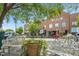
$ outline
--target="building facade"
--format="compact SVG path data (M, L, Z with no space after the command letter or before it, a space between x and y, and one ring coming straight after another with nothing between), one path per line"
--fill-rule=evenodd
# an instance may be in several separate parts
M47 34L46 35L52 34L50 35L54 34L51 32L57 33L55 32L61 33L59 32L69 33L67 32L71 33L71 31L72 27L77 26L76 17L77 19L78 14L69 14L64 12L62 13L61 14L61 15L57 17L50 20L43 21L41 24L42 28L44 28L44 31L45 29Z

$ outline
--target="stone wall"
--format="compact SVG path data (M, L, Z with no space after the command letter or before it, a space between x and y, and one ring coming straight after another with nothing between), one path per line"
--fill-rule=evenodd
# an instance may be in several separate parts
M40 40L46 40L47 42L47 48L53 51L55 50L60 51L63 53L71 54L71 55L75 56L79 56L79 42L75 42L73 37L71 38L64 38L56 40L54 39L44 38ZM16 55L14 56L19 55L21 55L22 50L21 49L21 44L23 39L25 40L26 39L27 40L31 38L21 38L22 37L19 38L15 39L17 38L6 39L8 40L3 40L3 44L2 49L5 48L5 50L9 49L7 48L6 47L10 45L10 50L9 50L11 55ZM5 55L8 55L8 53L7 51ZM36 38L37 40L39 39L37 38ZM57 53L57 52L56 51L56 53Z
M62 40L52 41L48 41L48 49L53 50L61 51L61 52L73 55L74 56L79 56L79 42L75 42L74 39L68 39L70 40L66 39L60 39ZM56 53L57 53L57 52L56 51Z

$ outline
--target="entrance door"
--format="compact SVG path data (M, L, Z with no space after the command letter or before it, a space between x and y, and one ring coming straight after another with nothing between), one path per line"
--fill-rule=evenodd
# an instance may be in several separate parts
M65 36L68 32L67 29L66 31L65 29Z
M49 31L49 37L54 37L52 36L56 35L56 31Z

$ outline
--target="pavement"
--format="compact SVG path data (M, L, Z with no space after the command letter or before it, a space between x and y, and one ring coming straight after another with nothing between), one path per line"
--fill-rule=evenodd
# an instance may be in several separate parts
M53 50L47 49L48 54L46 55L51 56L73 56L70 54L64 53L60 51Z

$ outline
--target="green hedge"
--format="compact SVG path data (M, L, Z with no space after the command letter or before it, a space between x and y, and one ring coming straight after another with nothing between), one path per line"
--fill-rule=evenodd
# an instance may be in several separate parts
M0 31L0 50L2 45L2 41L4 38L4 34L5 32L1 30Z

